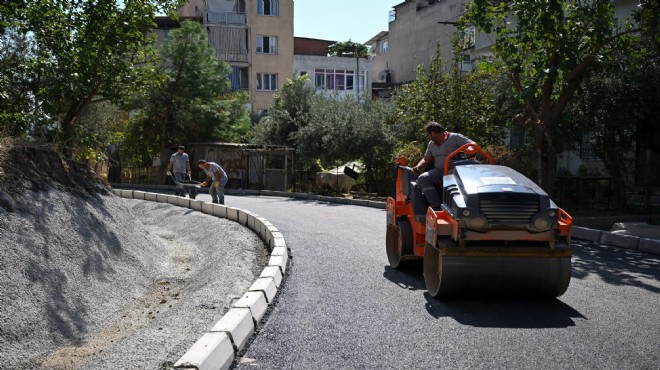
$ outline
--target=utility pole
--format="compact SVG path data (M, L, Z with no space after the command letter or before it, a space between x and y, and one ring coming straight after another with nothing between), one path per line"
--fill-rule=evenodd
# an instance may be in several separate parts
M359 60L360 56L357 43L355 43L354 46L354 51L356 59L357 71L356 77L357 93L357 101L359 104L360 100L360 75Z

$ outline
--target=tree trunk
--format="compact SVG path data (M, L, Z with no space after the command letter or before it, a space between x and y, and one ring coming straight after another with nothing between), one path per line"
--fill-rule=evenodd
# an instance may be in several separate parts
M169 162L169 154L167 146L168 140L168 135L167 128L166 119L161 120L161 130L160 141L161 153L160 158L161 162L160 165L160 169L162 173L161 175L162 180L162 184L166 184L167 179L165 175L165 170Z
M534 127L533 134L536 150L537 148L537 183L551 198L555 198L557 159L557 153L555 148L553 147L549 133L547 131L548 124L540 124L536 123Z

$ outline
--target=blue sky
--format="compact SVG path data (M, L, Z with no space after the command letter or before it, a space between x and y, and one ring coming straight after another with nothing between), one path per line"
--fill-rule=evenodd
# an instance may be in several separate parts
M363 43L369 40L379 32L388 30L388 15L393 6L404 2L404 0L294 0L294 36L337 41L349 41Z

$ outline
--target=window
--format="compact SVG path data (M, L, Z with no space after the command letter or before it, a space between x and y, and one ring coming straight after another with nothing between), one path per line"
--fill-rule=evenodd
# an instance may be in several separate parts
M464 35L465 39L464 41L466 45L464 46L467 47L473 47L475 44L475 34L476 28L473 26L466 28Z
M261 73L257 73L257 91L277 91L277 74Z
M277 36L257 36L256 45L256 52L260 54L277 54Z
M387 53L388 49L388 39L384 39L383 41L382 39L382 52L383 54Z
M315 69L315 76L314 80L316 89L332 90L351 91L355 89L355 71L351 70L320 69L319 69ZM359 80L359 90L363 92L366 79L366 71L360 71Z
M257 14L260 15L279 16L278 9L278 0L257 0Z
M388 23L392 22L396 20L396 11L394 10L390 10L388 13Z

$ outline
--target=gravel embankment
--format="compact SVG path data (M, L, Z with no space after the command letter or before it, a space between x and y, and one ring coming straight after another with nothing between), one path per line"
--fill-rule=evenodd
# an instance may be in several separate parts
M160 369L170 367L210 327L228 310L233 300L241 296L254 281L267 261L267 252L262 241L250 230L234 222L167 204L125 199L114 196L98 196L83 200L67 192L49 191L30 195L16 201L15 212L0 211L0 363L2 368L61 369Z

